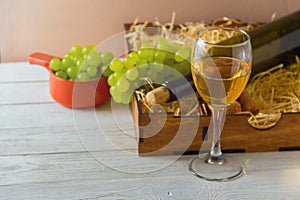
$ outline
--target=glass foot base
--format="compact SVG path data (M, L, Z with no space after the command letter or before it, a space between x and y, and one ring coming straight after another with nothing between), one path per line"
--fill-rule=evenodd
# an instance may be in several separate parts
M210 181L228 181L236 179L240 177L244 174L244 169L241 163L237 160L226 155L226 158L218 159L212 159L208 156L201 158L197 156L195 157L189 162L188 169L192 174L200 178Z

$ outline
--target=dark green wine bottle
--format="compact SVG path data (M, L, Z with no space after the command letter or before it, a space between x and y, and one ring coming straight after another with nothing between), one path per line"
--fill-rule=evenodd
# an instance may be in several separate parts
M252 69L251 78L256 74L282 63L284 65L292 63L296 55L300 55L300 11L298 11L273 21L260 26L248 32L249 36L250 35L253 53ZM232 52L230 48L222 48L214 47L207 52L207 56L217 55L224 56L231 56L233 52ZM242 42L246 39L241 35L236 36L220 42L219 44L232 44L238 42Z
M296 55L300 55L300 10L286 16L265 24L254 29L249 31L253 52L252 72L252 76L258 73L266 70L272 67L281 63L286 64L290 63L291 61Z

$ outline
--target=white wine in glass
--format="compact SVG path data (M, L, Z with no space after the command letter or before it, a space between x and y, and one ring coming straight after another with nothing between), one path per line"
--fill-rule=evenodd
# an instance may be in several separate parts
M212 120L213 129L212 144L210 151L206 157L197 156L190 161L188 168L191 173L201 178L212 181L226 181L238 178L243 174L244 170L242 165L239 161L229 158L225 158L221 150L220 137L225 117L225 107L235 101L240 95L246 86L251 72L252 52L250 38L248 34L242 30L234 28L214 27L210 27L202 30L198 32L194 42L191 62L193 80L198 92L203 99L212 109Z

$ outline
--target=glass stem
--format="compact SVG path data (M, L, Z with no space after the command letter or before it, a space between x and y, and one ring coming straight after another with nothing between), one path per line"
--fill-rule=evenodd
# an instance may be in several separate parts
M224 160L222 154L220 142L220 138L222 130L224 124L224 120L225 116L224 117L225 112L225 108L213 108L212 111L213 128L213 132L212 145L209 156L209 158L208 162L212 164L223 164Z

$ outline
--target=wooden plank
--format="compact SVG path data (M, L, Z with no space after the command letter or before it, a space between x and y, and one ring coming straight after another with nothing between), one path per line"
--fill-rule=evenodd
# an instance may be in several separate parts
M284 153L236 154L233 155L241 159L249 158L248 174L236 181L224 183L205 182L189 174L185 168L191 156L185 156L169 166L151 173L134 174L118 172L104 166L100 163L96 161L87 153L77 153L45 155L15 156L10 156L0 157L0 172L1 176L0 181L0 199L7 199L21 198L29 199L56 198L79 199L83 198L132 199L195 199L196 196L202 199L287 199L297 199L300 194L299 188L300 184L300 170L298 164L299 152ZM123 160L117 152L115 152L115 157L109 157L118 165L124 165L124 167L131 167L138 169L145 166L143 162L136 161L134 167L123 162L119 162L119 159ZM148 162L150 167L158 167L156 162L151 158L152 163ZM125 159L132 159L129 156Z
M74 126L76 121L78 126L85 128L99 127L99 124L105 128L110 129L125 129L133 127L132 115L128 106L126 105L116 105L111 108L111 102L109 101L104 104L95 107L84 109L73 109L67 108L63 106L58 103L36 103L15 105L13 104L4 105L0 105L1 112L0 113L0 129L21 128L45 127L64 126ZM35 96L34 92L30 92Z
M43 153L75 152L81 151L85 150L82 145L79 138L75 127L43 127L41 128L15 129L0 130L0 144L1 142L0 151L0 155L23 155Z
M74 126L72 115L72 110L55 103L51 104L36 104L14 105L6 105L0 106L1 111L0 114L0 129L9 129L26 128L43 127L66 126Z
M15 82L39 81L47 81L49 78L48 71L44 68L38 65L30 65L29 63L25 62L20 62L16 63L1 63L0 66L0 83Z
M0 106L3 105L16 104L37 103L49 103L54 102L54 101L50 95L49 89L49 85L48 81L43 81L45 82L24 82L4 83L0 83Z
M74 152L78 152L87 151L92 148L103 151L120 149L129 150L137 150L136 139L118 130L105 130L105 133L101 133L99 130L91 129L77 131L76 127L41 127L39 128L6 129L0 131L0 156L17 155L42 154L47 153L51 154L55 153Z

